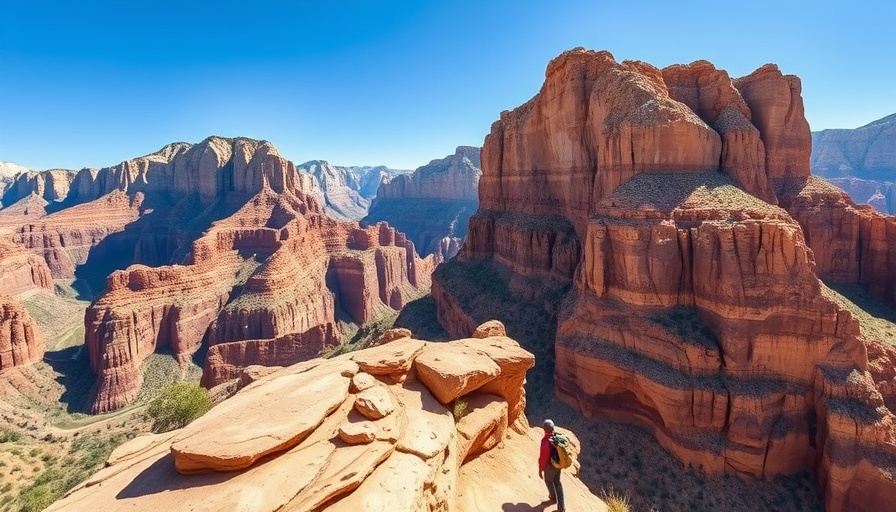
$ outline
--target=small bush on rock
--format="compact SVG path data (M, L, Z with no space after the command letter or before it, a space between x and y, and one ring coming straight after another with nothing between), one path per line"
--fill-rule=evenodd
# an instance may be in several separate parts
M176 383L165 388L160 395L150 403L147 412L153 421L152 432L157 433L165 432L184 427L194 420L201 416L212 407L206 389L194 384Z

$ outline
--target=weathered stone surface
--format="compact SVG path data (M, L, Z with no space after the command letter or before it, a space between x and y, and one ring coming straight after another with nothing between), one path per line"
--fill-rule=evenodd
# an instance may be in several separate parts
M530 329L517 311L496 311L497 307L517 307L507 296L527 298L526 307L544 309L537 321L557 321L554 376L557 395L586 414L646 426L673 455L708 472L768 478L804 470L817 471L828 510L872 510L883 505L878 490L892 488L885 469L896 466L895 417L880 389L888 389L887 351L873 350L875 365L869 364L868 339L859 335L859 321L818 278L865 286L872 295L896 301L896 221L855 205L841 192L809 175L810 134L803 113L799 79L768 65L735 81L705 61L658 70L642 62L616 63L608 53L575 49L550 62L542 90L528 103L501 115L483 145L479 211L471 218L469 236L459 256L438 270L432 288L441 324L453 335L471 333L488 307L488 315L515 320L514 328ZM500 394L495 380L478 390Z
M441 346L427 345L414 361L418 377L432 392L442 404L447 404L459 397L478 389L484 384L495 379L501 372L501 368L485 354L478 350L471 344L460 342L450 342Z
M425 343L419 340L407 339L402 339L391 343L359 352L353 355L351 359L356 362L363 371L373 375L389 375L406 373L413 363L415 357L424 349Z
M387 330L381 337L371 343L370 346L377 346L392 342L393 341L404 338L413 338L413 333L409 329L403 328L393 328Z
M44 337L36 323L22 305L15 301L11 296L0 292L0 371L15 367L22 366L42 359L45 348Z
M508 427L507 404L501 396L480 393L476 393L466 399L467 411L465 415L457 421L458 441L458 457L465 462L474 457L493 448L501 442Z
M472 338L485 338L493 336L506 336L506 330L504 324L497 320L492 320L482 324L475 329L471 335Z
M374 420L382 418L392 413L395 408L391 397L387 389L381 385L376 385L361 391L357 396L355 400L355 406L356 410L366 417Z
M376 438L377 429L373 422L369 421L363 421L361 422L344 422L339 429L339 438L349 444L366 444L374 441Z
M346 358L303 362L261 377L183 430L155 436L146 436L127 442L115 451L108 465L47 510L120 510L151 511L187 509L217 511L243 510L294 512L316 510L381 510L415 512L422 510L484 510L512 502L534 509L543 499L542 487L533 485L520 495L515 482L535 483L534 458L538 449L536 433L527 430L506 430L508 405L499 395L470 396L471 412L459 424L419 380L399 378L394 384L377 384L395 397L396 410L381 420L367 421L354 408L355 396L347 393L348 379L359 375L357 364ZM178 472L185 444L227 455L226 464L257 456L259 444L305 430L308 423L312 428L289 445L230 473L210 472L185 475ZM603 510L601 501L581 491L584 487L572 472L563 478L571 504L589 510ZM464 451L480 454L470 460L472 471L463 478ZM469 496L488 497L474 507ZM324 403L339 395L334 407Z
M454 420L450 412L436 400L431 391L423 383L408 381L405 385L394 390L397 401L403 405L407 421L407 427L398 440L397 449L402 452L413 454L425 460L433 457L444 450L453 441L455 434Z
M372 387L377 384L377 380L371 375L365 372L358 372L352 379L350 389L351 393L358 393Z
M246 392L242 403L226 401L186 428L173 441L171 447L176 467L182 473L210 470L219 471L232 471L246 468L265 455L290 449L298 444L348 397L349 379L324 366L327 371L311 371L295 375L285 375ZM262 399L253 404L253 396L277 396L286 406L273 409ZM241 421L249 414L256 418L251 424ZM203 433L211 430L217 433L210 437ZM253 413L246 408L256 408Z

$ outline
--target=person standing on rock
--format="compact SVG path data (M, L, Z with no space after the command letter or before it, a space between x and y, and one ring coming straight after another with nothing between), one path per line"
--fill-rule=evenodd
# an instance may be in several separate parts
M539 461L539 476L544 479L546 485L549 493L549 498L546 503L552 503L556 502L558 506L557 512L565 512L565 506L563 489L560 477L561 475L561 469L557 468L550 461L560 459L551 440L555 426L553 420L545 419L542 426L544 431L544 435L541 441Z

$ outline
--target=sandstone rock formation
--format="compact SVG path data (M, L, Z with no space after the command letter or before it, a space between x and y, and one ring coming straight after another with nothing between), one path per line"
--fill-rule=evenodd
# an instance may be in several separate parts
M254 364L285 365L312 358L341 339L337 321L363 323L400 308L428 288L432 262L418 259L411 241L383 223L361 228L355 223L339 223L328 217L310 194L319 191L314 177L299 171L267 141L211 137L198 144L173 143L155 153L107 168L18 174L0 209L0 235L9 236L17 255L0 245L0 292L17 293L30 286L51 287L50 278L76 279L80 290L90 296L98 296L85 315L87 349L97 380L90 399L94 413L120 408L135 397L140 388L140 363L158 348L166 348L184 365L205 341L209 349L203 382L210 386L237 377L241 369ZM385 170L365 167L364 172L379 178ZM372 188L359 177L357 187Z
M396 176L381 185L367 215L364 219L365 223L385 221L408 235L423 256L434 254L437 261L444 261L454 256L465 238L468 221L477 208L480 158L479 148L461 146L457 148L455 154L440 160L435 160L409 174Z
M418 259L410 242L383 223L362 230L355 224L337 222L324 215L312 199L285 192L279 194L266 187L233 215L217 223L196 242L186 264L153 268L137 265L109 276L106 292L90 306L85 317L87 347L98 379L94 390L93 411L100 412L116 409L128 403L140 389L138 365L157 348L168 347L176 358L185 363L206 339L209 346L202 383L209 387L238 376L240 369L254 364L285 365L312 358L325 348L338 343L337 311L344 311L352 321L362 324L389 310L398 309L428 286L430 265Z
M52 290L53 286L51 274L43 259L3 238L0 233L0 371L16 366L20 366L42 359L45 349L43 333L19 300L40 292Z
M100 471L47 510L160 510L176 508L200 508L204 510L311 511L479 511L538 506L546 494L533 469L540 433L528 426L525 417L512 412L521 410L524 397L519 376L532 366L534 358L511 339L499 336L437 344L412 340L417 349L410 359L391 359L384 350L399 341L329 360L314 359L263 376L184 429L165 434L139 437L118 448ZM564 479L569 509L603 511L607 508L572 473ZM432 387L451 391L451 396L465 396L470 413L457 419L437 398ZM373 393L393 407L375 418L364 417L364 395ZM456 377L469 372L476 373L480 363L489 365L489 380L465 381ZM417 380L418 359L427 356L433 380ZM450 365L438 361L445 350L452 352ZM402 367L400 376L391 372Z
M896 114L893 114L856 129L828 129L812 133L812 141L813 149L810 162L813 173L826 178L852 177L875 181L896 181Z
M51 272L43 259L28 251L22 247L0 238L0 293L12 295L27 295L37 290L46 289L52 289L53 285Z
M577 49L562 54L548 65L545 84L535 98L496 121L483 146L479 211L471 218L468 239L457 258L437 270L432 284L440 322L454 336L487 318L471 304L512 304L505 294L539 303L556 322L554 376L557 394L586 415L643 425L674 455L708 473L767 478L804 470L815 470L827 510L878 510L896 493L896 415L881 391L889 388L890 375L881 372L889 353L878 348L869 372L869 347L880 343L861 334L859 322L818 279L864 285L873 295L894 301L894 220L854 204L842 192L809 174L810 133L803 114L799 79L768 65L738 80L702 61L660 70L641 62L616 62L609 53ZM487 316L520 320L511 313L492 310Z
M43 357L45 347L42 333L26 310L10 296L0 292L0 371L30 363L39 360Z
M371 200L376 196L378 187L381 182L406 172L381 166L369 167L345 167L332 165L325 161L316 160L304 163L297 167L300 172L309 174L314 180L312 189L309 193L316 199L328 216L337 220L352 221L359 221L367 215Z

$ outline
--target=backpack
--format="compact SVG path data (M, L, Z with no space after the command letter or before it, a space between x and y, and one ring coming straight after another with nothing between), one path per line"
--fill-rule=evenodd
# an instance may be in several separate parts
M555 468L562 469L568 468L572 465L574 457L572 446L568 439L565 435L558 433L554 433L550 439L550 443L553 449L551 459L551 463Z

